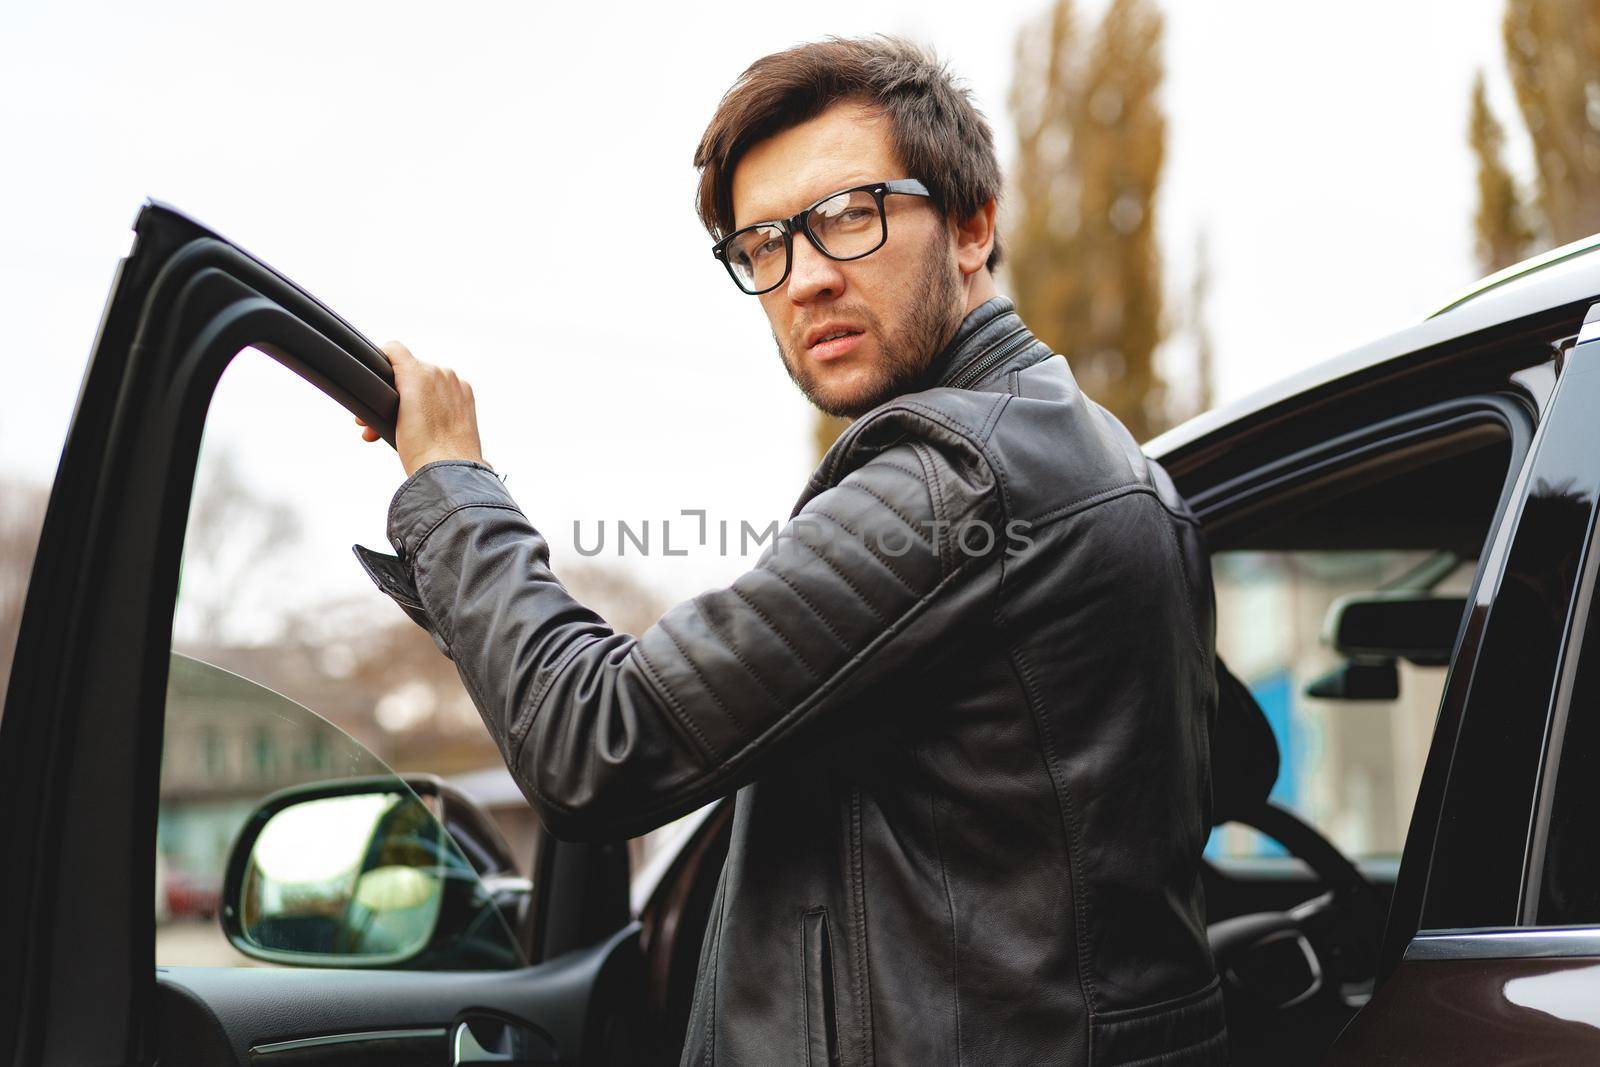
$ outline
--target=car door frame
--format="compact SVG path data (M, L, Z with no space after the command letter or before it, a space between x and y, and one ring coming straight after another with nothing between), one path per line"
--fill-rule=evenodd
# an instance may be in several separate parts
M1184 494L1245 476L1260 465L1259 450L1264 441L1275 440L1273 455L1282 455L1362 424L1401 415L1425 404L1498 393L1515 399L1536 421L1534 436L1542 432L1553 405L1561 370L1600 292L1599 260L1541 277L1533 283L1490 294L1266 387L1257 394L1204 414L1146 444L1146 451L1165 465ZM1464 618L1404 850L1381 952L1380 983L1393 973L1419 929L1455 747L1486 618L1524 499L1530 460L1514 471L1468 598L1472 606ZM1532 802L1533 777L1523 777Z
M158 1053L154 956L155 836L168 657L180 559L201 435L212 393L231 358L248 346L271 356L376 429L391 445L398 401L387 359L349 323L276 270L168 205L147 200L134 220L134 244L117 269L86 369L43 523L0 732L0 796L10 864L0 915L0 987L16 992L0 1000L0 1062L19 1064L153 1063ZM536 961L598 944L599 959L547 979L534 972L561 968L557 961L529 968L505 986L509 1001L526 1004L530 990L559 986L565 1018L555 1021L569 1053L598 1013L587 995L636 956L637 927L628 925L626 867L614 861L618 848L549 841L541 848L530 927ZM337 995L339 978L319 974L323 991Z
M1594 411L1600 410L1600 304L1593 304L1576 335L1559 342L1561 364L1528 461L1519 476L1514 509L1496 531L1489 577L1471 603L1469 632L1443 701L1426 778L1437 796L1437 810L1414 819L1405 860L1413 866L1406 912L1392 914L1385 949L1385 985L1335 1044L1329 1063L1409 1062L1419 1056L1491 1063L1521 1057L1532 1047L1555 1063L1600 1057L1600 1037L1568 1007L1600 995L1600 923L1590 928L1540 928L1529 886L1543 859L1543 835L1572 678L1595 579L1600 493L1600 453L1592 447ZM1545 588L1554 595L1533 614L1501 594L1508 588ZM1482 814L1496 801L1505 808L1483 827Z
M1323 478L1346 476L1368 464L1389 462L1395 455L1407 452L1423 456L1423 465L1448 457L1428 454L1442 442L1462 448L1490 433L1503 438L1508 450L1507 468L1488 522L1486 543L1491 543L1514 497L1519 477L1536 432L1535 406L1531 399L1506 388L1507 380L1500 387L1418 404L1299 447L1276 448L1257 435L1251 445L1255 465L1232 471L1227 477L1207 479L1205 470L1197 465L1185 468L1180 486L1205 531L1211 551L1227 551L1231 546L1226 531L1283 502L1284 498L1322 484ZM1415 810L1432 810L1437 804L1437 790L1430 789L1425 777L1419 788ZM1485 576L1486 562L1480 559L1466 598L1475 597ZM1464 614L1454 637L1457 650L1471 622ZM1398 893L1403 875L1395 868L1389 890ZM1361 860L1351 860L1364 873L1377 865ZM1359 408L1359 400L1347 397L1344 408Z

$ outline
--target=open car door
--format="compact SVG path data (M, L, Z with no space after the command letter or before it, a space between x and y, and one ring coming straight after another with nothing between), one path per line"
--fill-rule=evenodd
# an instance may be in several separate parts
M433 898L415 893L421 876L389 859L357 893L368 907L368 951L353 963L244 969L155 967L156 841L164 720L183 659L171 656L172 620L191 493L207 409L224 367L246 346L269 354L392 441L398 399L386 358L343 319L269 266L168 206L149 201L136 218L134 245L115 276L74 413L42 530L0 733L0 811L7 837L0 950L0 1062L30 1067L130 1064L447 1064L477 1062L610 1062L627 1058L628 1021L643 1003L636 927L627 920L626 860L614 846L579 846L542 839L531 897L504 927L516 944L463 966L444 957L392 952L407 907ZM396 780L372 789L392 795L378 823L408 841L449 841L402 801L416 796ZM386 907L392 928L387 941L370 934L371 910ZM230 873L261 882L264 868ZM239 915L229 933L239 945Z

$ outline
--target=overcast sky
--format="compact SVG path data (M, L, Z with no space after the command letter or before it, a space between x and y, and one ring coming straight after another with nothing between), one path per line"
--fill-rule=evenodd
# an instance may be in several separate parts
M812 465L807 408L783 372L757 301L738 294L713 259L693 213L692 150L722 91L755 56L826 33L896 32L930 43L972 87L1008 161L1013 141L1005 103L1016 31L1044 6L1035 0L956 4L814 0L805 4L461 5L374 3L235 5L7 5L0 13L0 195L8 208L0 245L0 472L45 481L52 477L108 282L142 197L169 200L301 282L375 340L404 339L420 357L456 367L476 388L486 454L561 559L574 557L571 524L669 518L690 507L734 524L785 519ZM1469 81L1482 65L1504 116L1511 110L1498 45L1501 0L1353 0L1338 4L1212 0L1167 4L1169 153L1159 220L1172 291L1185 290L1198 231L1208 232L1215 276L1210 314L1223 401L1422 317L1475 277L1470 228L1475 181L1465 139ZM252 480L302 509L319 554L309 570L326 589L360 580L347 553L352 539L383 546L383 512L402 474L388 446L361 444L348 418L277 367L239 365L226 376L206 441L234 449ZM732 578L753 560L703 552L622 562L674 598ZM609 256L618 226L646 241L651 261ZM1179 335L1167 357L1180 363L1187 350Z

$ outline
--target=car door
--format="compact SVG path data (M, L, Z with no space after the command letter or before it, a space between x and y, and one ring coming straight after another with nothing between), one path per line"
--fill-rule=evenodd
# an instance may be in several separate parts
M1146 446L1168 467L1204 527L1217 592L1218 654L1258 703L1261 731L1225 730L1231 718L1220 711L1212 749L1213 790L1219 816L1203 875L1213 950L1227 995L1232 1062L1243 1064L1315 1063L1372 991L1385 914L1403 879L1396 879L1409 817L1418 800L1424 761L1465 606L1487 565L1486 546L1508 506L1535 429L1534 407L1511 379L1525 365L1549 360L1545 346L1520 344L1493 360L1458 342L1448 356L1435 350L1433 367L1396 366L1414 355L1405 348L1359 373L1341 373L1268 402L1247 402L1200 433ZM1341 619L1389 605L1426 612L1427 627L1386 626L1381 641L1356 642ZM1294 815L1328 847L1308 847L1310 833L1284 836L1285 818L1262 819L1270 811ZM1297 945L1305 958L1272 956L1272 946Z
M1600 1003L1594 987L1581 988L1595 944L1571 932L1547 938L1559 915L1572 922L1573 909L1535 911L1533 881L1551 840L1592 843L1592 822L1565 817L1547 798L1560 722L1546 713L1562 699L1563 652L1577 641L1566 621L1588 615L1577 575L1592 573L1596 449L1593 323L1582 325L1600 286L1594 262L1548 273L1286 380L1145 445L1169 470L1201 520L1215 556L1268 554L1275 565L1310 550L1445 549L1466 567L1447 595L1461 603L1445 654L1420 658L1442 681L1428 707L1414 700L1404 722L1386 723L1367 756L1394 766L1421 752L1399 823L1405 851L1388 870L1360 862L1389 908L1375 997L1371 980L1341 991L1355 1020L1336 1049L1339 1063L1490 1061L1547 1022L1566 1027L1569 1040L1591 1041L1567 995ZM1294 910L1317 888L1292 867L1266 854L1224 864L1205 892L1213 920L1239 911ZM1250 1027L1229 1005L1234 1062L1317 1062L1339 1029L1308 1032L1290 1015ZM1219 647L1246 681L1264 680L1238 652L1239 625L1267 631L1263 645L1280 644L1295 615L1259 601L1225 602L1242 575L1219 573ZM1284 672L1275 689L1294 704L1313 682L1357 719L1398 711L1394 695L1366 685L1339 692L1339 677ZM1305 816L1357 858L1358 835L1341 838L1340 820L1319 819L1314 790ZM1563 951L1579 958L1535 964L1538 974L1506 968L1490 955L1546 956ZM1429 952L1460 952L1467 943L1480 959L1454 969L1425 962ZM1333 784L1361 798L1361 764L1346 762ZM1308 586L1303 573L1275 588L1300 611ZM1309 751L1322 758L1344 741L1337 728L1314 737ZM1341 667L1394 669L1397 655L1380 664L1358 648ZM1430 589L1440 572L1426 559L1406 580ZM1518 1062L1547 1062L1542 1049L1563 1050L1524 1042ZM1328 568L1313 576L1322 585L1352 577ZM1399 697L1405 698L1417 671L1400 671ZM1565 882L1588 868L1567 858ZM1432 537L1452 524L1473 536ZM1402 589L1374 584L1367 592L1387 597ZM1474 465L1472 453L1502 457L1493 464ZM1479 1038L1490 1027L1500 1028L1499 1043ZM1592 1046L1573 1062L1597 1062Z
M205 416L222 370L246 346L265 352L391 441L398 400L385 358L349 324L281 274L171 207L150 201L137 214L134 245L114 277L52 491L28 594L0 734L0 807L8 842L0 925L0 1057L16 1065L199 1063L306 1064L445 1064L497 1057L454 1038L456 1023L482 1017L541 1036L539 1062L600 1062L627 1057L628 1023L642 1003L637 927L627 920L626 862L619 848L541 840L527 921L513 934L517 941L493 966L360 969L335 966L240 969L155 967L155 917L177 901L170 872L158 865L156 848L164 736L171 686L181 681L170 652L180 561ZM265 733L262 760L273 756Z
M1383 983L1372 1001L1341 1037L1330 1063L1502 1062L1588 1063L1600 1057L1600 870L1595 864L1597 731L1600 727L1600 620L1596 613L1596 519L1600 488L1600 439L1593 420L1600 409L1600 305L1594 306L1562 364L1510 514L1497 533L1491 573L1477 591L1441 711L1424 784L1429 802L1419 802L1386 939Z

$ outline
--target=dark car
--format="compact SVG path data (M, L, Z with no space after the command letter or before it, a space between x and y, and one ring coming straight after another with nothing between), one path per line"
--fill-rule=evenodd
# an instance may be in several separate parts
M45 519L0 733L0 806L8 838L0 958L0 1050L11 1064L675 1063L733 805L715 804L660 832L649 863L631 865L627 843L508 842L472 801L436 777L395 774L340 729L253 680L172 650L172 616L202 429L219 376L241 348L261 350L386 435L398 406L385 359L359 332L282 275L172 208L146 204L106 306ZM1600 476L1600 257L1570 250L1494 280L1431 319L1189 422L1145 446L1171 473L1205 528L1218 588L1220 709L1210 755L1218 819L1204 874L1212 944L1224 980L1236 1063L1600 1062L1600 729L1596 516ZM221 883L217 922L182 928L252 967L163 963L156 948L180 920L155 900L167 850ZM243 731L251 756L237 789L182 778L183 768L230 769L227 730ZM1307 303L1306 332L1337 308Z

